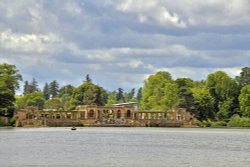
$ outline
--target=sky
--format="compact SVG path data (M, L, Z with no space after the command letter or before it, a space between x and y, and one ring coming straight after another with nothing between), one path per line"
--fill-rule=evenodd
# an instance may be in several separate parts
M115 90L120 87L126 91L143 86L144 80L150 75L163 70L170 72L173 78L188 77L194 80L201 80L206 79L207 75L221 69L233 77L240 74L241 67L250 66L250 0L244 0L138 0L34 0L0 0L0 63L7 63L16 65L23 77L23 81L35 78L42 89L45 82L58 81L61 86L69 84L79 87L88 73L94 82L110 91Z

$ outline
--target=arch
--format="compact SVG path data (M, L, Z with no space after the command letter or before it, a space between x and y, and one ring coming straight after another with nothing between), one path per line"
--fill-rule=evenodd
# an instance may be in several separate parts
M129 110L127 110L127 114L126 112L127 118L131 118L131 111Z
M121 111L119 109L117 112L117 119L120 119L122 114L121 115Z
M94 116L94 110L90 110L89 113L89 118L93 118Z

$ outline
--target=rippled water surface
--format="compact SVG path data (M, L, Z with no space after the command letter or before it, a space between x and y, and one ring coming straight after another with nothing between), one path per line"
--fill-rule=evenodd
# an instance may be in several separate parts
M71 131L70 128L14 128L12 129L0 129L0 167L11 166L69 166L118 167L122 166L147 167L223 167L250 167L250 129L193 129L171 128L79 128L75 131Z

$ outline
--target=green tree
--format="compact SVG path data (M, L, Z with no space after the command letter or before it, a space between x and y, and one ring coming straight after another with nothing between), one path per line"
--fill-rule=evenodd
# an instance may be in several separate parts
M24 95L30 93L30 86L28 81L25 81L24 84L24 92L23 93Z
M118 88L118 91L116 95L116 101L120 103L120 102L124 102L124 93L122 88Z
M13 116L14 108L15 95L15 91L19 88L19 81L23 80L22 79L22 77L18 70L17 71L16 66L4 63L5 64L0 64L0 115L2 115L9 116L9 117Z
M142 88L140 87L137 92L137 93L136 97L138 102L140 102L140 101L142 97Z
M131 100L134 98L135 94L135 88L131 89L131 90L128 94L128 99Z
M93 82L86 82L84 83L78 87L79 88L74 89L74 92L70 101L71 101L71 106L84 105L91 105L95 104L101 106L105 105L107 101L107 94L105 90L101 87L92 83Z
M204 88L194 88L192 89L194 100L194 111L193 109L196 118L197 118L201 121L203 120L214 119L215 115L214 110L214 99L210 94L208 89Z
M178 87L178 92L180 100L179 107L185 108L190 112L194 113L194 100L193 93L191 89L194 88L194 83L192 79L188 78L178 78L175 82L177 83Z
M240 88L241 88L246 85L250 84L250 67L245 67L241 69L241 71L240 76L237 76L236 79L237 82Z
M246 85L241 89L239 98L240 108L240 112L243 116L248 117L250 117L250 84Z
M218 71L214 73L208 75L206 82L206 88L207 88L214 99L214 104L215 113L220 112L219 114L223 113L224 116L231 117L234 113L235 115L235 109L238 108L239 104L238 103L238 97L237 99L238 93L238 87L235 81L226 74L226 73L222 71ZM227 114L224 113L227 112ZM224 110L226 109L227 111Z
M57 97L59 92L59 85L57 81L55 80L53 80L49 85L50 94L52 98Z
M46 101L47 100L50 98L50 92L48 83L46 82L43 89L43 95Z
M173 107L177 107L179 103L178 90L178 86L172 79L170 73L163 71L159 71L161 72L158 72L154 75L149 76L149 77L144 83L144 85L142 89L142 97L140 103L140 107L143 109L162 109L167 110Z
M63 110L63 104L60 98L54 98L47 100L45 103L44 108L49 109Z
M40 108L38 109L43 109L45 101L44 96L43 98L43 93L41 92L32 92L34 93L30 93L18 98L16 101L17 110L18 109L23 109L29 106L34 106Z
M60 88L59 91L59 97L61 97L66 94L71 96L72 95L75 88L75 87L69 84L70 85L66 85Z
M107 95L108 95L107 102L106 106L111 106L109 105L116 104L117 103L116 98L117 92L115 91L111 91L113 92L108 92Z
M92 82L92 80L89 75L88 73L86 76L86 81L84 82Z

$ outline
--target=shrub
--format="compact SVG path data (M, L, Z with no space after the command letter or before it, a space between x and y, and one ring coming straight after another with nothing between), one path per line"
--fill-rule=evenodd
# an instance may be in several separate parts
M228 124L228 126L235 127L250 127L250 118L246 117L241 117L238 115L233 115L230 120Z

